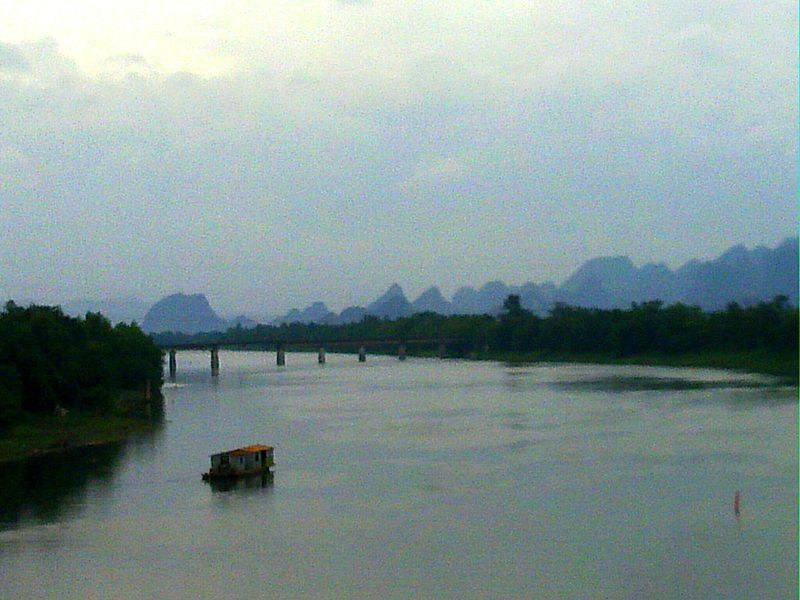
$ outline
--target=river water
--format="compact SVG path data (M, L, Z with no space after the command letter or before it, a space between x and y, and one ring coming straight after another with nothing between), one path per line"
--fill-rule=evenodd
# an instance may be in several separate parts
M317 365L315 354L288 354L288 367L276 368L274 353L222 352L220 378L210 378L207 353L180 353L177 381L165 387L165 423L155 432L122 444L4 466L0 499L0 598L741 598L797 598L798 532L797 389L772 386L769 379L711 370L579 365L510 366L496 363L370 356L364 365L351 355L329 354L326 366ZM201 481L210 453L255 442L275 445L275 476L220 491ZM741 490L741 515L733 512L734 491Z

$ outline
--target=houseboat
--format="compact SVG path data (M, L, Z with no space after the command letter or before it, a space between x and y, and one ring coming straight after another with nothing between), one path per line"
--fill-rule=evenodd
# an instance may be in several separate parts
M215 454L210 456L211 466L210 470L202 475L203 481L226 480L257 475L264 475L270 473L270 469L274 466L273 447L265 445L252 445Z

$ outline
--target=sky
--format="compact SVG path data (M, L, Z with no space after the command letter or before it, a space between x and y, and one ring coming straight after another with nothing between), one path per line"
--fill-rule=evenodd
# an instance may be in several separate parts
M205 293L218 313L275 314L322 299L334 310L371 301L396 281L412 299L432 284L449 296L459 287L500 279L508 283L562 281L585 260L598 256L627 254L635 263L664 262L673 269L693 258L712 259L734 244L774 246L797 231L798 151L798 6L794 0L561 1L415 0L104 1L0 0L0 297L61 304L71 299L134 296L150 302L171 293Z

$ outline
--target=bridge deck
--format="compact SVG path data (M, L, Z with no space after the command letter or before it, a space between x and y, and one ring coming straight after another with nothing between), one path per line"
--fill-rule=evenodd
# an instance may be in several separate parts
M316 348L373 346L394 345L419 345L452 344L465 341L457 338L416 338L404 339L398 338L389 339L383 338L359 339L337 339L329 340L309 339L291 340L271 339L244 341L222 340L211 342L195 342L168 344L159 344L159 347L165 350L203 350L215 348L264 347L282 348L295 347L312 347Z

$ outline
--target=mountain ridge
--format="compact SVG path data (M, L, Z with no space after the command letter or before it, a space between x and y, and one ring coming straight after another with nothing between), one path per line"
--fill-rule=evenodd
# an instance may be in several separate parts
M706 261L692 259L673 271L662 263L647 263L637 268L627 256L621 255L591 258L581 265L559 286L548 282L537 284L529 281L519 286L508 285L498 280L489 281L477 289L469 286L460 287L448 301L437 286L430 286L411 303L398 283L391 284L387 291L365 307L355 306L347 307L337 315L319 300L302 310L294 309L270 323L277 325L293 322L339 324L359 321L368 316L384 319L394 319L428 311L445 315L456 314L499 314L505 299L511 294L519 295L522 307L537 314L546 315L557 302L581 307L612 308L628 308L631 303L658 300L667 304L682 303L699 306L706 310L720 309L732 302L746 305L784 294L795 307L798 303L798 237L784 239L774 250L760 245L751 250L740 244L733 246L714 259ZM226 322L216 316L201 293L204 303L197 301L207 323L223 328ZM145 317L144 329L149 332L153 322Z
M141 328L148 333L154 333L169 331L191 334L210 331L219 331L227 329L228 323L217 315L213 310L204 294L189 294L177 293L166 297L155 303L146 313Z

